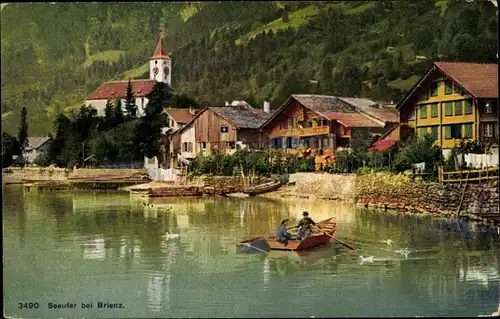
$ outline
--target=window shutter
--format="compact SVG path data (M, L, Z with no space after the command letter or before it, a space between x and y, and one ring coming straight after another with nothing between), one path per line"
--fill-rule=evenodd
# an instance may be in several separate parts
M452 126L448 125L446 126L445 127L445 138L447 139L451 139L451 127Z

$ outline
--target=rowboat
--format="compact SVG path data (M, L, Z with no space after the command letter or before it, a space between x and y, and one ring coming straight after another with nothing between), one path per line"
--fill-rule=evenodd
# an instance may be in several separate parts
M242 241L237 244L238 251L242 253L247 252L269 252L269 250L296 251L304 250L327 244L331 239L335 238L336 228L336 223L333 217L315 224L322 230L317 230L311 235L302 240L298 240L293 238L286 242L285 243L276 241L275 236L270 236L258 237Z
M247 194L251 196L254 196L273 191L277 190L281 185L282 184L278 181L274 181L270 182L254 186L248 187L243 190L243 193Z

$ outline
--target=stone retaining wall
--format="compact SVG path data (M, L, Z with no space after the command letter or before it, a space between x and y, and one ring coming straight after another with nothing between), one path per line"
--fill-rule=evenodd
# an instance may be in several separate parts
M486 214L500 214L499 209L499 191L498 186L492 186L472 184L468 184L464 195L464 185L431 183L417 183L410 181L408 177L401 175L394 175L382 173L374 173L376 174L359 175L356 180L356 192L355 199L358 204L391 209L402 209L424 213L439 214L447 216L457 213L463 195L463 200L459 214L473 214L479 216Z

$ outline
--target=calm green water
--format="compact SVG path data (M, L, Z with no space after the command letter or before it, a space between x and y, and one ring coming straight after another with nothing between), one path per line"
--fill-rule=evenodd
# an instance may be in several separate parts
M444 223L429 218L356 210L351 205L314 201L295 201L279 202L262 199L160 199L147 201L149 206L144 205L144 199L132 198L126 193L80 192L25 192L19 187L7 186L3 188L4 306L6 315L24 318L113 317L219 317L400 316L477 316L495 311L499 305L500 282L500 256L498 236L484 231L475 233L473 225ZM303 210L309 210L313 218L320 220L335 214L339 223L339 237L356 245L359 250L351 251L334 244L301 256L291 252L272 252L268 255L256 254L236 254L235 243L243 237L272 232L283 217L297 218ZM124 308L98 309L98 302L121 303ZM75 309L49 309L48 303L62 304L75 303ZM19 303L38 303L38 309L19 309ZM359 255L374 256L373 262L359 263ZM167 240L166 231L180 234L180 238ZM92 308L81 309L82 303L92 303ZM409 255L394 252L405 248L409 250ZM390 239L394 242L391 247L381 241Z

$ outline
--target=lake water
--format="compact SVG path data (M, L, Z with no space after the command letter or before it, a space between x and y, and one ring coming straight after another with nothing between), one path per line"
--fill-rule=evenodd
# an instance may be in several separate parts
M117 192L27 192L18 186L5 186L3 190L4 306L6 315L20 318L121 317L265 317L356 316L475 316L492 313L498 308L500 296L500 255L498 235L489 230L457 222L453 223L422 217L377 211L357 210L351 204L303 200L272 201L267 199L141 199ZM272 252L268 254L237 254L235 244L241 238L273 232L280 220L286 217L298 218L303 210L308 210L315 221L336 216L339 228L338 237L356 246L357 251L350 251L335 243L301 256L294 252ZM75 308L51 308L54 304L74 304ZM180 234L179 238L167 240L166 231ZM375 258L360 264L359 255ZM112 303L121 308L97 308ZM393 240L392 246L382 242L387 239ZM398 252L407 248L409 255ZM93 306L82 309L82 303Z

